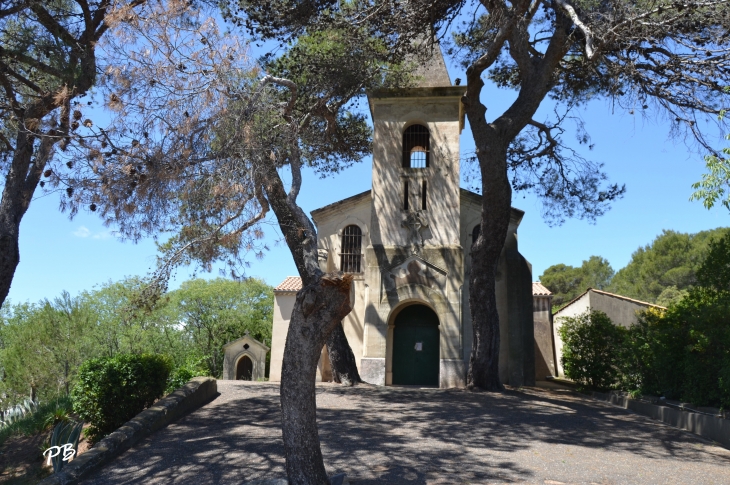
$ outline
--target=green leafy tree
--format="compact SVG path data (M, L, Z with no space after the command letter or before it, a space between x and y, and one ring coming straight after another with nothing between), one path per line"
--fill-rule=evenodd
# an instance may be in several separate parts
M689 294L689 291L686 289L680 289L673 285L666 288L660 293L656 300L656 304L663 306L668 307L679 302Z
M730 291L730 232L726 232L724 236L718 240L710 241L708 253L697 273L697 278L699 285L706 288L710 288L718 292L726 292Z
M2 346L0 353L0 365L3 371L2 382L5 391L13 401L28 396L45 400L58 395L67 395L74 381L78 367L84 360L94 356L95 350L89 336L94 332L95 320L93 311L79 299L71 297L65 292L53 301L45 300L37 304L23 304L12 306L0 323L0 339Z
M191 348L195 354L205 357L210 375L221 377L224 354L223 345L241 337L247 332L254 338L270 346L273 317L273 289L261 280L251 278L240 282L219 278L214 280L196 279L183 283L180 289L170 293L170 304L183 327L184 334L191 344Z
M690 200L698 200L702 201L704 206L709 210L719 201L726 209L730 210L730 173L730 162L727 157L730 153L730 147L725 147L719 151L711 150L710 154L705 156L705 161L708 172L702 175L702 179L691 186L696 191L691 195ZM722 121L726 115L726 111L722 110L717 118ZM730 135L726 135L725 139L730 140ZM730 88L726 87L726 92L730 91Z
M712 240L722 238L729 230L725 228L689 234L666 230L650 244L638 249L633 253L629 264L616 273L609 286L609 291L648 302L658 302L659 297L667 288L675 287L677 291L687 290L697 285L697 271L707 255Z
M592 256L587 260L583 261L582 265L578 268L562 264L554 265L546 269L540 277L540 281L553 293L553 306L559 308L573 299L589 288L594 288L603 290L608 287L614 274L614 270L606 259L598 256Z
M167 311L168 300L163 298L155 302L154 306L147 308L139 308L136 304L136 300L146 285L144 279L134 277L115 282L109 282L93 290L83 292L79 297L94 314L96 321L96 326L90 337L94 339L96 347L101 355L112 356L118 353L168 353L173 339L175 321L173 316Z

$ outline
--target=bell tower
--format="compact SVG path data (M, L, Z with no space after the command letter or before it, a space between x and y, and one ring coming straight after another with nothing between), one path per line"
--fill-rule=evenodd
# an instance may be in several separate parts
M374 129L373 152L373 202L371 242L388 247L408 248L411 253L419 253L426 247L439 247L459 245L459 178L460 174L459 151L459 135L464 123L460 99L466 88L451 85L440 49L436 44L431 59L416 70L416 87L410 88L380 90L368 94Z
M367 290L361 370L364 381L388 385L437 381L440 387L463 387L465 376L461 319L461 294L464 278L464 255L460 240L460 165L459 138L463 123L461 99L466 87L452 86L439 46L435 45L431 58L417 69L415 87L379 90L367 93L374 127L372 201L369 245L366 249L367 270L365 280ZM428 360L425 364L413 364L420 359ZM432 369L421 376L419 369ZM419 315L433 315L424 321ZM404 308L412 306L408 311L399 317ZM418 341L405 341L412 337Z

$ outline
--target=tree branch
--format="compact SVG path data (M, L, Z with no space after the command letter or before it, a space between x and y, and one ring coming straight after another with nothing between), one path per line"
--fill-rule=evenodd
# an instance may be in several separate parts
M587 58L591 61L595 56L596 52L594 48L594 35L591 29L583 23L573 7L565 0L554 0L558 6L565 11L573 23L578 27L585 37L585 50Z

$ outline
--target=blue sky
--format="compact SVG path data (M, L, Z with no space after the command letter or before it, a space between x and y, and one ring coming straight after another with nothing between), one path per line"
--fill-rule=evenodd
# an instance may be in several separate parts
M537 279L547 267L559 263L577 265L594 254L609 260L615 270L625 266L636 249L649 243L665 229L692 232L730 225L730 215L723 207L707 211L700 202L690 202L691 184L699 179L705 168L701 155L693 152L682 141L670 138L668 124L660 119L629 114L599 99L576 111L584 121L595 145L594 150L582 152L587 157L604 164L611 181L626 184L626 196L614 204L611 210L594 224L579 220L569 220L559 227L551 227L540 217L540 202L529 194L514 194L513 206L526 212L518 233L520 251L533 264L533 279ZM58 211L58 194L34 199L21 225L20 240L21 260L8 297L14 302L52 298L67 290L73 295L108 281L116 281L126 276L145 275L155 264L156 247L151 239L141 241L137 244L119 241L113 234L114 228L105 228L93 213L80 213L73 221ZM369 159L333 178L319 179L312 172L307 172L299 200L306 212L369 189L371 185L371 167ZM252 260L246 275L260 277L273 286L296 272L291 257L274 224L269 222L265 228L267 244L270 248L263 260ZM513 95L510 91L486 89L483 99L488 108L488 118L493 119L507 106ZM461 135L462 154L474 151L468 125ZM182 268L170 284L172 290L192 274L191 269ZM548 102L535 118L542 122L552 108ZM450 66L451 78L465 78L464 73ZM564 138L570 143L575 139L569 129ZM217 277L218 271L211 273L197 273L203 277ZM726 143L717 132L717 146ZM575 142L573 147L586 149Z

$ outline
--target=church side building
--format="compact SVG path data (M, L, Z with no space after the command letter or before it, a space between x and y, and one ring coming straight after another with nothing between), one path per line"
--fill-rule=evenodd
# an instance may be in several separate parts
M468 281L471 264L469 249L478 233L481 213L481 196L459 188L460 174L459 136L465 122L460 99L466 87L451 86L443 60L438 50L417 88L380 90L368 94L374 128L372 189L311 212L318 231L318 244L323 271L344 271L354 275L354 304L352 312L343 320L344 331L357 360L362 379L375 385L416 385L446 388L464 386L472 342ZM535 384L535 361L531 266L518 251L517 230L524 213L513 207L508 232L497 273L497 296L500 319L500 380L514 386ZM291 276L276 288L270 376L271 382L280 380L282 359L290 315L302 280ZM318 378L329 381L330 371L325 347L320 363Z

